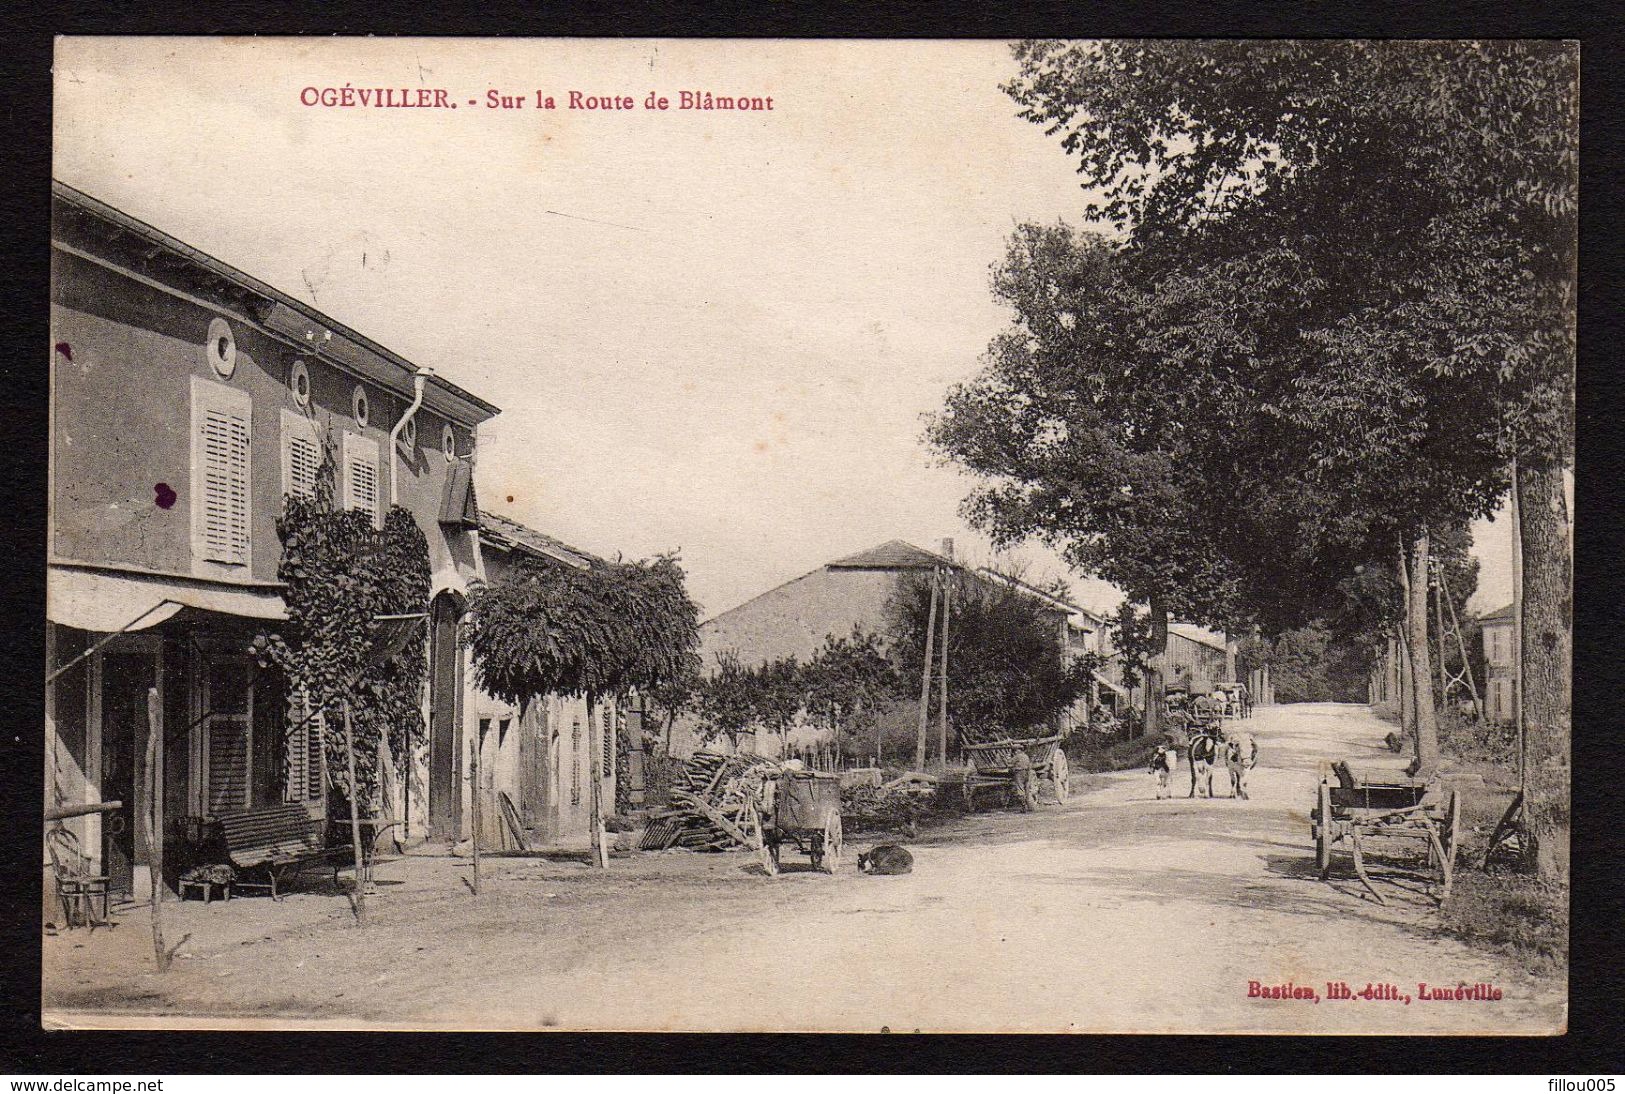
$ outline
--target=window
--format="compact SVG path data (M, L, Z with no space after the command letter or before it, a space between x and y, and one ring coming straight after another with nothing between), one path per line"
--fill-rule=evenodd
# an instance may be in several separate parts
M250 670L246 659L216 655L207 664L207 711L206 734L208 812L213 815L251 807L250 787L252 743L252 720Z
M572 725L571 745L572 749L571 782L570 801L572 806L579 806L582 800L580 750L582 735L582 729L580 719L574 719Z
M358 426L365 428L368 424L370 409L369 399L363 386L357 385L353 391L352 400L353 416Z
M378 523L380 507L379 494L380 483L378 443L373 439L346 433L343 442L344 481L343 486L344 508L365 512L371 515L375 528Z
M211 320L205 345L205 354L214 371L223 379L228 379L234 374L236 351L234 336L228 323L222 318L217 317Z
M443 426L442 437L442 448L445 459L449 462L454 461L456 457L456 443L455 434L452 427L449 423Z
M322 714L309 714L303 697L295 696L290 699L287 711L287 723L294 728L285 735L287 776L283 797L286 802L321 802L323 795L323 758L322 753L325 724Z
M281 414L282 434L282 494L309 498L314 496L317 475L321 457L321 449L315 422L301 415L284 409Z
M309 371L304 361L296 358L291 364L288 383L294 402L301 408L308 408L311 392Z
M400 444L409 456L415 448L417 440L417 427L415 416L407 420L399 436Z
M250 562L250 472L251 400L245 392L195 377L192 381L192 439L191 467L194 556L204 562L246 567Z

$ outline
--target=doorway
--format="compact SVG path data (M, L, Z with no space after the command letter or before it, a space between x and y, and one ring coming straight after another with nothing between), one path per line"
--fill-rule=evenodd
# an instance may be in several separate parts
M144 769L148 732L148 689L156 686L155 645L136 638L111 644L98 655L100 684L100 800L122 802L120 809L105 814L100 828L103 871L109 878L109 891L127 898L134 895L136 866L149 862L147 846L138 819L146 807Z

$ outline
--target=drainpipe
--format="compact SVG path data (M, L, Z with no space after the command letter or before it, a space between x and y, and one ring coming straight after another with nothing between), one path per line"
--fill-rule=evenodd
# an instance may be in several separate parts
M412 401L390 433L391 469L390 482L392 507L398 504L398 485L399 477L396 471L397 448L399 436L421 406L423 401L427 379L433 375L433 370L426 367L419 367L414 375L414 395Z

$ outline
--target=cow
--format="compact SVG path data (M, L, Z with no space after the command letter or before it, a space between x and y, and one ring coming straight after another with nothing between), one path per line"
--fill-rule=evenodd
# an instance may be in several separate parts
M1232 798L1249 799L1247 788L1247 772L1257 764L1258 750L1255 738L1248 734L1239 734L1226 740L1223 745L1223 759L1230 777Z
M1158 746L1150 761L1149 771L1155 777L1156 791L1156 798L1160 800L1166 797L1171 797L1171 778L1177 764L1177 749L1172 743L1165 743Z
M1199 786L1204 789L1203 797L1213 797L1212 783L1214 766L1221 760L1219 754L1222 738L1217 731L1205 729L1191 738L1188 755L1191 777L1191 787L1188 797L1196 797Z

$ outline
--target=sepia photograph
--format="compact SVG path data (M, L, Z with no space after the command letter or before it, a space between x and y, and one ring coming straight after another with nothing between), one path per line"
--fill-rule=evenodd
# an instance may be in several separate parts
M49 431L40 1024L46 1029L1205 1034L1562 1035L1569 1027L1571 701L1580 47L1575 41L1346 39L854 40L61 36L52 71Z

